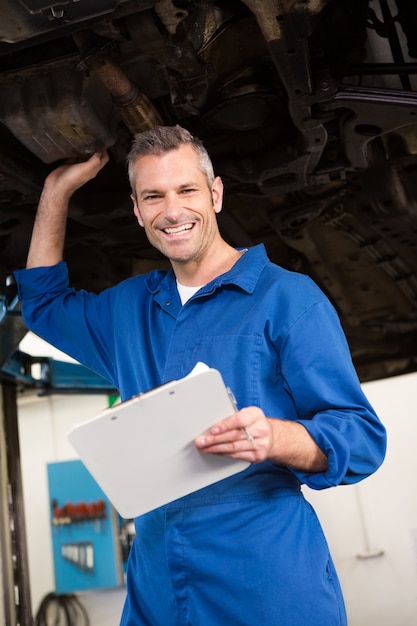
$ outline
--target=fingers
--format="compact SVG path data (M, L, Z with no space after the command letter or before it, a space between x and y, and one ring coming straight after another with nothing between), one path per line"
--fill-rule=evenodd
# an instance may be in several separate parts
M271 443L271 435L269 423L262 411L256 407L248 407L214 425L210 429L195 440L195 444L202 453L210 453L239 458L253 462L258 462L266 459Z
M109 160L109 155L106 149L101 151L94 152L91 156L89 160L93 162L93 163L97 163L97 167L100 169L106 165Z
M250 441L254 436L253 431L259 431L260 436L264 434L266 423L266 418L262 410L257 407L246 407L211 427L209 431L212 435L226 436L234 431L243 432L244 437Z
M109 160L109 155L107 150L97 151L90 155L88 159L78 159L67 164L72 165L77 168L81 171L84 171L89 178L93 178L107 163Z
M98 172L106 165L109 160L109 156L107 150L94 152L87 160L71 160L52 171L48 176L45 182L47 186L53 186L56 192L60 192L65 196L69 196L86 183L97 176Z
M246 437L253 447L255 445L255 441L253 436L251 432L248 427L244 427L243 430L245 434Z
M233 453L245 449L251 449L255 444L255 440L251 433L251 442L243 429L233 429L223 433L217 434L213 434L211 430L196 439L196 445L202 450L214 453L222 453L227 454L228 452Z
M85 175L87 180L91 180L91 179L96 177L100 170L107 164L109 160L108 151L104 150L99 152L95 152L85 163Z

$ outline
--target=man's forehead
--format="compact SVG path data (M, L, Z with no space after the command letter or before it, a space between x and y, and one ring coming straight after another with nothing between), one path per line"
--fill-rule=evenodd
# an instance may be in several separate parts
M185 154L179 155L178 150L166 152L162 155L145 155L138 158L135 164L135 184L136 188L151 190L168 187L183 188L195 185L201 185L205 181L207 182L205 174L201 171L199 159L193 150L192 158L183 158Z

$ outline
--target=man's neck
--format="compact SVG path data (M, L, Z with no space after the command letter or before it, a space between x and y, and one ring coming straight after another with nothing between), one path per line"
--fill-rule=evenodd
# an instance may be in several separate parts
M241 256L243 252L239 251L225 243L223 247L214 254L210 254L210 260L206 256L205 259L188 261L184 263L172 261L172 266L177 279L182 285L189 286L199 286L204 285L210 282L218 276L223 274L230 270Z

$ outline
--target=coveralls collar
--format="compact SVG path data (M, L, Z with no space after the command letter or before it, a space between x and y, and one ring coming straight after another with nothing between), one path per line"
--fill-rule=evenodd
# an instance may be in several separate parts
M216 277L202 288L199 293L208 293L216 289L221 285L232 284L240 288L248 294L253 293L262 271L268 262L268 258L263 243L258 245L248 248L244 254L240 257L229 271ZM159 293L167 294L177 294L176 278L172 267L168 272L161 274L161 272L151 272L146 279L147 289L155 296Z

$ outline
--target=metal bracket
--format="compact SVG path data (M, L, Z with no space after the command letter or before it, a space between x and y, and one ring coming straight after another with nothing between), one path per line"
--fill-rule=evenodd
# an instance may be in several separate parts
M40 390L40 395L45 395L61 393L75 394L86 393L114 394L118 392L111 383L89 369L79 364L66 362L47 357L33 356L18 350L2 365L1 372L23 386Z
M0 293L0 324L2 324L7 315L12 315L18 303L18 296L16 287L9 278L5 288L4 287L3 293Z

